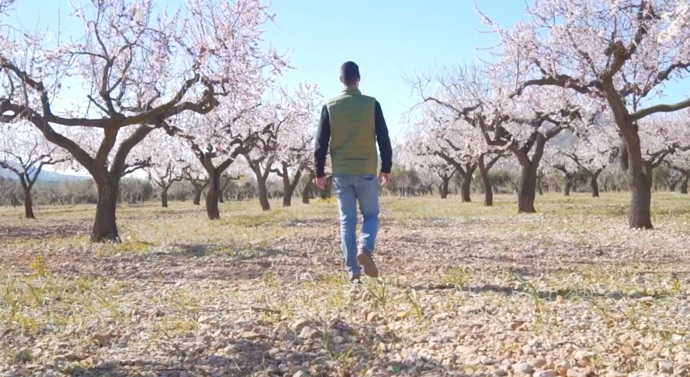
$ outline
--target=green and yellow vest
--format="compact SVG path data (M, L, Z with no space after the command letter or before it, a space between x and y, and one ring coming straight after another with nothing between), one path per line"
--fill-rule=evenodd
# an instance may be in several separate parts
M348 88L339 95L327 102L331 132L330 149L333 174L350 174L354 175L365 174L377 174L378 164L375 130L375 110L376 98L360 94L359 89Z

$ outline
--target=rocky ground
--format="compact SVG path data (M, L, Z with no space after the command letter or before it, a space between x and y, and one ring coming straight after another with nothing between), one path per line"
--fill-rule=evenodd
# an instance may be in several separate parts
M457 198L384 198L380 241L376 258L383 276L354 288L347 284L340 257L336 205L332 202L317 202L261 212L255 202L222 204L222 220L207 222L202 208L174 202L169 210L150 205L121 207L118 216L122 245L89 244L92 206L37 208L38 221L21 220L19 209L0 208L0 376L449 376L690 376L690 274L690 198L672 194L654 194L654 231L627 230L625 213L629 194L605 194L597 200L578 193L566 199L555 194L537 198L538 215L517 215L513 196L498 196L495 208L485 208L479 203L461 204Z

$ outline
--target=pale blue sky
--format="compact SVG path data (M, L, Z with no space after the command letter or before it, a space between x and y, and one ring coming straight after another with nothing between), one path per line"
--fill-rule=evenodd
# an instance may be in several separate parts
M348 1L322 0L274 0L272 7L278 17L270 28L270 36L277 47L290 47L294 49L292 63L297 69L284 77L289 84L303 80L317 80L326 98L337 94L343 86L338 80L340 64L350 59L359 65L362 78L360 90L379 99L392 134L397 134L401 129L401 115L409 109L412 99L409 87L402 76L433 67L472 61L477 53L486 56L486 51L476 51L496 44L497 39L494 35L477 33L477 30L487 30L481 23L471 0L409 1L404 2L388 0L352 0ZM524 15L524 0L476 0L480 7L499 22L512 24Z
M359 64L362 76L361 91L379 98L393 136L398 134L403 125L401 117L408 109L414 99L402 76L418 70L427 70L434 66L452 65L472 61L479 55L486 56L487 52L477 50L493 46L498 41L495 35L477 32L486 29L480 22L471 0L437 0L397 2L390 0L272 0L272 10L276 15L274 24L267 25L266 40L278 48L292 50L291 64L296 70L287 72L283 80L289 86L305 81L317 81L325 98L336 95L341 88L338 78L340 64L349 59ZM65 16L71 10L68 0L18 0L9 16L10 24L21 18L23 26L32 29L36 27L57 26L58 6L63 16L61 28L81 32L82 25ZM496 21L504 25L511 25L524 16L525 0L476 0L481 9ZM681 92L676 89L668 100L679 97ZM182 0L171 0L169 4L180 3Z

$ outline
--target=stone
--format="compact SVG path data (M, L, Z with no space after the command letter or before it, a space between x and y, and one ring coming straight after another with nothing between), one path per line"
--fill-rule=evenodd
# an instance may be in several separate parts
M515 321L511 323L510 328L513 330L517 330L521 328L525 323L524 321Z
M535 368L539 369L543 367L547 364L547 361L543 358L535 358L531 363Z
M477 351L477 347L460 345L456 347L455 351L460 354L463 355L471 355L476 353Z
M658 368L661 373L665 373L669 374L673 373L674 368L672 362L667 360L660 360L658 363Z
M566 373L566 376L569 377L585 377L585 373L579 371L574 369L568 369Z
M568 360L562 359L564 360L560 360L555 364L555 368L561 375L565 375L568 370L571 366Z
M306 319L299 319L291 323L289 327L292 332L296 333L300 333L304 327L309 326L312 322Z
M532 374L534 371L534 367L530 364L525 362L521 362L514 365L513 368L517 373L528 375Z
M683 366L678 366L674 368L673 376L685 377L690 376L690 371L687 365L681 365Z
M574 357L576 360L583 361L587 361L596 355L594 352L583 350L579 350L575 352Z
M207 324L212 323L215 317L212 315L202 315L198 317L197 321L198 323Z
M303 339L313 339L317 338L321 335L319 331L315 329L310 326L305 326L300 333L299 337Z
M558 373L554 370L541 370L543 371L538 371L534 373L533 377L558 377Z
M244 331L240 336L241 338L249 340L253 340L258 339L262 337L262 334L258 333L254 331Z

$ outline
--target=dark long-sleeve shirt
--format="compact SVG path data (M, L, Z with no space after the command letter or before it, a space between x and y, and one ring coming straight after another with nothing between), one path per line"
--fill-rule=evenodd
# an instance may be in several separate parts
M316 137L314 154L315 160L316 177L319 178L325 176L325 163L328 152L331 133L328 109L325 104L322 109ZM390 173L392 166L392 148L388 130L386 123L380 104L376 100L375 107L375 132L381 160L381 173Z

